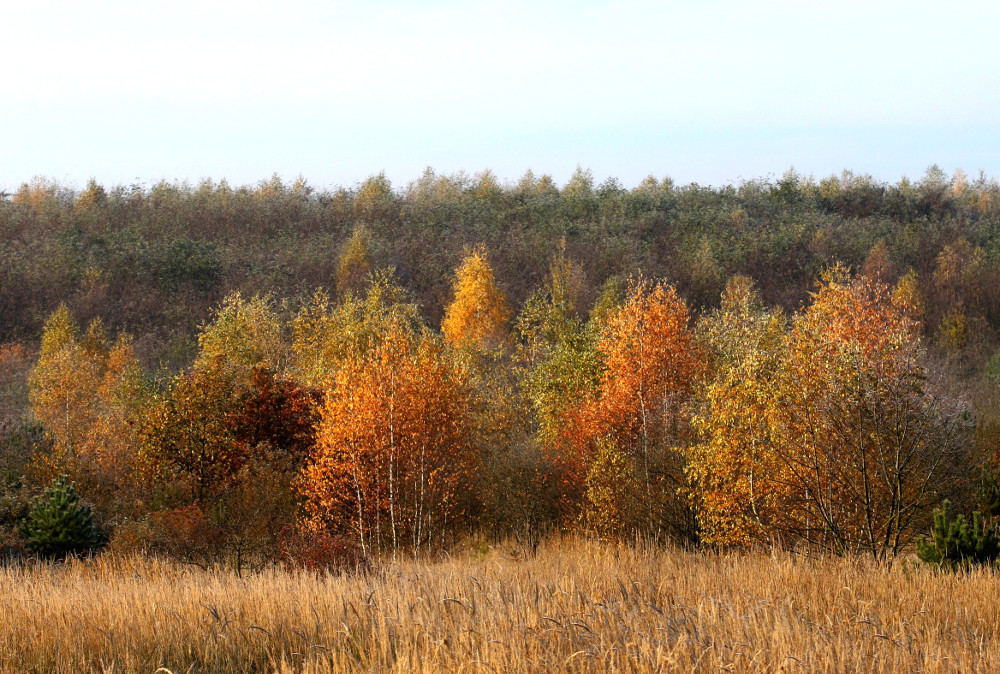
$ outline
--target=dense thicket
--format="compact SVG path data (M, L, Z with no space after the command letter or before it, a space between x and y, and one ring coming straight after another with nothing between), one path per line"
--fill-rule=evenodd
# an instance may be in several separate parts
M349 289L371 270L390 266L431 324L440 325L453 274L467 247L484 244L509 303L518 308L543 281L550 257L564 238L568 254L581 263L585 281L579 291L588 303L608 277L637 274L668 279L696 308L716 304L727 279L738 272L754 279L766 303L793 310L805 300L822 268L836 260L858 271L867 261L891 282L912 269L924 301L927 329L950 331L952 340L993 343L992 333L1000 324L1000 190L992 180L948 177L934 167L918 182L886 184L848 173L817 181L790 173L781 178L710 188L649 179L629 190L613 179L596 186L587 171L579 171L561 189L549 177L526 174L518 183L502 185L488 172L473 176L439 176L428 170L421 178L398 190L377 175L354 187L319 192L301 180L289 185L276 178L246 188L211 182L104 187L92 182L80 191L38 178L0 200L0 342L34 342L50 313L63 301L82 324L101 316L109 333L130 332L142 361L177 368L194 357L194 333L215 305L234 290L302 300L321 285L333 291Z
M891 557L907 546L941 498L971 509L978 474L995 474L1000 437L1000 237L1000 186L931 168L919 182L889 185L848 173L818 181L795 174L715 189L648 179L631 190L580 170L561 188L545 175L502 185L491 174L439 176L430 171L400 191L379 174L354 187L324 191L275 179L239 189L213 182L72 190L39 178L0 200L0 446L3 451L0 535L11 538L30 498L60 474L70 474L113 538L195 558L221 550L271 557L304 535L334 551L354 541L378 548L440 544L461 529L528 536L554 526L583 526L610 538L636 532L730 545L778 540Z

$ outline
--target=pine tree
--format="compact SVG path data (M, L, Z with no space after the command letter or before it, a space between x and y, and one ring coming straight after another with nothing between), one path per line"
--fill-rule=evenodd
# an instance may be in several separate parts
M949 501L945 500L933 513L933 526L930 539L917 540L918 556L924 562L951 568L981 564L992 564L1000 554L1000 543L996 528L985 524L980 512L973 513L971 521L961 514L955 515L951 510Z
M55 479L52 486L32 506L21 529L21 533L29 550L41 556L62 559L68 555L86 553L101 546L102 536L94 521L90 506L81 505L73 484L68 481L67 476L63 475Z

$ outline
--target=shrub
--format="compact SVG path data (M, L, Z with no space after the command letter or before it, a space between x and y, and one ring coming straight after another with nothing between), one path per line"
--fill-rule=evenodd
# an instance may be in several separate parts
M370 569L370 563L357 543L351 539L318 530L306 530L289 524L281 531L279 546L279 558L284 566L289 569L301 569L318 572L327 571L360 571Z
M152 532L148 517L140 520L126 520L118 523L110 534L106 550L116 556L128 556L148 553L152 545Z
M53 484L31 507L20 531L28 550L43 557L62 559L71 554L84 554L94 551L102 545L103 537L95 523L90 507L79 503L79 498L74 486L64 474L54 480Z
M973 513L971 521L961 514L954 515L947 500L933 512L933 526L930 539L917 540L918 556L924 562L951 568L993 563L1000 554L1000 543L995 526L987 526L980 512Z
M977 496L980 503L987 513L992 516L996 516L1000 515L1000 467L989 464L981 469L980 479L977 488Z
M220 552L221 534L218 526L210 520L197 504L152 513L149 517L149 549L191 563L203 562L207 564L216 561Z
M157 250L153 262L155 277L161 287L166 290L176 290L186 286L200 292L208 291L216 287L223 275L223 268L220 254L215 247L210 243L183 238L172 241Z

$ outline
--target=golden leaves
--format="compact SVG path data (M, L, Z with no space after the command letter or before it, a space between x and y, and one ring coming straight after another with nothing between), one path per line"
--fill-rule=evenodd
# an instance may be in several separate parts
M803 539L839 552L861 548L879 557L892 555L914 530L914 521L927 506L926 491L939 478L943 458L951 449L946 419L936 411L917 358L916 324L888 287L865 275L852 280L835 267L815 294L811 305L795 317L788 332L763 308L724 302L722 310L706 319L704 331L715 353L716 375L705 390L704 411L696 423L706 440L690 451L688 471L705 539L722 544L748 544L776 538Z
M447 307L441 328L445 338L457 347L468 343L482 349L493 349L507 341L506 325L511 316L503 294L497 286L492 268L487 260L485 250L478 246L463 261L456 272L453 302Z

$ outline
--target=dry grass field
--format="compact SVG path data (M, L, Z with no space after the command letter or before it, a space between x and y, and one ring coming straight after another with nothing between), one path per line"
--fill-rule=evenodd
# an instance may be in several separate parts
M449 672L651 672L670 671L977 672L1000 668L1000 578L990 570L955 575L901 564L888 571L857 560L817 560L788 555L715 555L677 550L618 548L575 539L544 545L535 557L519 559L500 550L462 554L428 563L404 561L364 575L319 577L274 569L241 577L226 570L207 571L170 562L106 555L87 562L0 569L0 671L7 672Z

